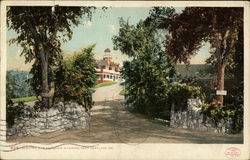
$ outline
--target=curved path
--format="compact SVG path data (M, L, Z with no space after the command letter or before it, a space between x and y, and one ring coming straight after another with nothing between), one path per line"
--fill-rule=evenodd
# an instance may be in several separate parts
M95 93L93 95L93 99L95 102L106 101L121 99L124 99L124 97L120 95L119 96L119 92L123 89L123 86L120 85L120 83L116 83L118 84L115 84L107 86L101 87L96 89Z
M42 142L51 143L55 142L74 143L80 142L85 143L243 143L243 138L242 134L229 135L220 133L203 132L180 129L176 129L167 127L159 124L153 123L145 119L140 118L126 111L123 104L123 96L120 96L119 93L122 88L123 87L118 84L102 87L97 89L93 96L94 101L95 99L95 104L91 111L91 123L90 128L86 129L76 130L60 131L52 133L37 136L20 138L11 140L8 141L13 142Z

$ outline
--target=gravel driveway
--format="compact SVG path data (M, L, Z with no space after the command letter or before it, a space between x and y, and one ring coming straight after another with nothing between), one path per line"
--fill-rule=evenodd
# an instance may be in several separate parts
M124 97L120 95L119 96L119 92L123 89L123 86L118 83L116 84L115 84L107 86L101 87L96 89L95 93L93 95L93 100L96 102L105 101L121 99L124 99Z
M221 133L204 132L170 128L162 125L153 123L145 119L139 118L132 114L126 111L123 104L123 96L120 96L119 93L122 88L123 87L118 84L102 87L97 89L92 98L96 101L91 113L92 116L90 128L86 129L77 130L59 131L47 134L37 136L27 137L9 140L11 142L32 142L41 143L39 142L48 143L58 142L71 143L81 142L86 143L243 143L243 135L239 134L229 135Z

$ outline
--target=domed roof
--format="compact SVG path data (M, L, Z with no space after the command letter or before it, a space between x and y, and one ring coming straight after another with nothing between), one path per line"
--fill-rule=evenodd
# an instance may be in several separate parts
M107 48L103 51L106 52L111 52L109 48Z

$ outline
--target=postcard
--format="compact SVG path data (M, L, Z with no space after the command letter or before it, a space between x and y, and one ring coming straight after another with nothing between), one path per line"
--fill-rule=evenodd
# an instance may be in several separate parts
M34 1L23 1L5 0L0 2L1 6L1 64L0 82L1 87L0 114L1 112L0 124L1 134L0 153L1 159L207 159L244 160L250 158L249 145L249 51L249 2L217 1L218 2L200 1L66 1L52 1L48 0Z

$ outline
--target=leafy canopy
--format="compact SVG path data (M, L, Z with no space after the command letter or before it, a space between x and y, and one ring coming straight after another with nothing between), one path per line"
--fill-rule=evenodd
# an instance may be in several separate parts
M65 42L66 41L71 39L73 33L71 27L79 25L84 15L87 18L91 18L94 7L61 7L57 6L53 7L12 7L7 8L7 24L8 28L13 30L19 35L15 38L10 40L10 43L16 43L23 47L21 54L25 56L27 62L31 62L32 60L37 58L36 48L37 46L38 40L45 45L47 49L49 49L51 53L60 53L61 40ZM34 34L36 31L37 35Z
M243 26L243 9L241 8L223 7L225 8L217 7L186 7L181 14L174 14L170 17L166 18L160 27L167 29L170 34L166 42L167 49L167 53L171 58L172 60L182 62L189 63L189 59L194 56L197 52L202 46L202 42L210 42L213 48L217 47L216 46L216 36L220 35L221 43L221 53L223 57L223 61L227 62L228 57L234 52L235 42L238 38L239 29Z

